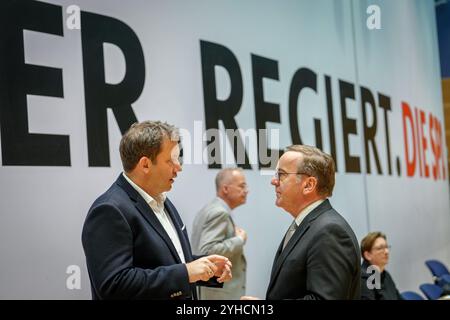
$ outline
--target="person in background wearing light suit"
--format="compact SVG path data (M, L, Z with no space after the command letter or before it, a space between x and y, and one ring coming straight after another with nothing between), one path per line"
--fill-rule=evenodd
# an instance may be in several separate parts
M223 288L203 287L199 287L200 299L205 300L231 300L238 299L245 294L246 276L246 261L243 250L247 237L245 230L236 226L231 215L231 211L237 207L245 203L248 192L246 181L242 169L238 168L227 168L220 171L216 177L216 197L197 214L193 223L192 239L192 246L194 254L219 254L228 257L233 265L233 276L232 280L224 284Z
M294 219L276 253L266 296L267 300L294 299L360 299L360 257L359 246L355 235L351 228L342 216L333 209L328 199L332 194L335 181L335 166L332 157L314 147L302 145L289 146L278 162L276 174L271 183L275 186L276 196L276 205L291 214ZM250 296L243 296L243 300L258 299Z
M90 280L93 299L196 299L195 285L199 282L206 285L221 286L223 282L231 279L231 264L228 258L218 255L196 258L192 254L185 226L175 207L165 194L170 190L181 167L179 160L178 131L174 126L157 121L145 121L132 125L122 138L120 144L120 154L124 170L110 188L93 203L87 215L82 232L82 239Z

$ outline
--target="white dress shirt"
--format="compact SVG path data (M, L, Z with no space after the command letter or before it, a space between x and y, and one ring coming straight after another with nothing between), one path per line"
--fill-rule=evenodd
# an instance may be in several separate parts
M164 202L166 198L166 194L164 193L160 194L156 199L152 197L148 194L141 188L137 185L124 173L123 174L124 178L128 181L133 188L141 195L153 211L166 232L171 240L179 256L180 260L184 263L186 262L181 244L179 237L171 220L164 207Z
M301 211L299 215L295 218L295 220L297 227L300 226L301 222L305 219L307 215L317 207L323 202L327 199L320 199L312 203Z

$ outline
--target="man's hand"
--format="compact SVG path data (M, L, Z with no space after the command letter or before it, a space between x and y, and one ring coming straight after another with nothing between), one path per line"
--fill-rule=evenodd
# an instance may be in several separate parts
M200 280L204 281L208 281L217 271L219 269L216 264L206 257L201 258L185 264L186 266L189 278L189 282L192 283L196 282Z
M227 258L223 256L219 255L211 255L206 257L207 258L212 262L214 263L217 268L216 273L215 271L214 276L218 277L217 281L220 283L229 281L232 277L231 269L232 265L231 261Z
M235 229L236 236L240 237L243 240L244 244L246 243L247 239L247 234L245 230L241 228L236 226Z

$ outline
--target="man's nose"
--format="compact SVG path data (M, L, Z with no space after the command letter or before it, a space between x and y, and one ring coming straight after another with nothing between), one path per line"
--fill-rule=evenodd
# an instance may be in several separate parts
M279 184L279 180L277 178L273 177L271 180L271 184L275 186L278 186Z

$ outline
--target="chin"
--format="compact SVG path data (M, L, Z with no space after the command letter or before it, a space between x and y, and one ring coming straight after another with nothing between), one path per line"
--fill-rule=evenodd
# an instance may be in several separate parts
M275 204L277 207L282 207L281 202L279 199L276 199Z

